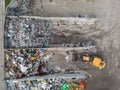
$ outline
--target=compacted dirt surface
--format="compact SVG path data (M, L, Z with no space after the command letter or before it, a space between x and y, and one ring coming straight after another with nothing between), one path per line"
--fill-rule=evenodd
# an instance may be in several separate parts
M91 82L91 85L90 85L92 88L90 90L92 89L95 90L120 90L120 75L119 77L120 71L120 58L119 60L120 54L120 40L119 42L120 34L120 25L119 21L120 13L119 11L120 7L120 1L116 0L100 0L99 3L98 3L102 10L101 11L105 13L99 15L101 16L96 16L96 17L100 17L101 22L100 22L98 26L101 27L102 27L102 29L100 33L93 36L92 37L96 40L98 48L98 53L102 54L103 58L107 61L107 67L102 71L98 71L100 73L97 73L97 71L94 71L92 74L93 74L93 80L91 77L91 81L89 83ZM95 33L94 31L93 33ZM96 2L97 4L97 1ZM88 89L89 90L89 87Z
M98 27L101 27L101 29L99 33L95 33L99 31L91 32L91 38L93 38L97 43L98 50L98 54L102 55L102 56L106 61L107 65L105 69L101 71L95 70L87 71L91 73L92 77L93 78L89 79L88 86L87 85L88 89L86 90L120 90L120 75L119 77L120 71L120 58L119 60L120 54L120 40L119 42L120 36L120 25L119 21L120 13L119 11L120 7L120 1L118 0L98 0L100 1L94 0L94 3L98 4L98 5L100 9L95 13L100 13L95 16L99 18L100 18L100 22L98 22ZM89 0L89 2L92 2L92 0Z

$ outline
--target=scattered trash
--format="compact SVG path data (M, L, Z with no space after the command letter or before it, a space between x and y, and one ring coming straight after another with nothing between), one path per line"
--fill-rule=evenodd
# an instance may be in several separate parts
M72 31L70 30L68 31L58 30L65 27L67 28L69 25L69 29L72 26L77 28L80 27L78 26L83 27L82 24L76 21L73 22L78 24L76 25L75 23L75 26L72 22L64 20L59 20L54 19L52 20L32 18L18 17L19 18L13 17L15 18L7 17L6 16L5 29L5 48L46 48L54 46L55 47L59 47L57 46L64 47L83 47L92 46L94 45L92 41L91 40L87 40L83 41L79 40L80 39L77 35L77 38L76 37L70 37L73 35L76 35L75 33L81 34L80 33L76 31ZM57 24L58 22L59 21L59 26L60 24L61 28L58 28ZM65 23L65 26L63 26L63 23Z
M20 49L16 50L6 50L5 53L5 79L7 79L7 90L75 90L73 89L80 90L84 90L85 86L85 82L70 82L65 79L61 78L46 79L42 80L37 80L11 81L11 79L19 79L24 77L35 76L40 76L49 74L60 73L65 73L69 74L74 73L77 71L75 70L65 70L67 69L62 70L58 67L55 68L58 70L54 70L50 68L49 67L49 63L48 63L51 59L53 55L53 53L45 53L45 51L40 49ZM66 31L69 28L75 28L82 30L86 29L87 28L81 28L85 26L90 26L83 21L84 23L77 22L73 20L74 21L66 20L47 20L43 19L27 18L19 17L19 15L27 15L31 12L30 7L30 0L14 0L13 4L9 5L7 11L7 15L13 16L17 16L17 18L12 18L6 17L5 28L5 48L45 48L50 47L51 42L52 40L52 36L54 35L58 37L66 38L68 36L69 38L70 33L66 33L60 30L59 30L58 26L62 29L63 26ZM53 38L53 44L58 45L65 47L84 47L91 46L93 45L91 41L85 42L84 41L74 42L74 40L70 42L66 42L55 43L57 41L54 40L56 38ZM74 53L70 52L69 53L65 58L67 62L76 60L75 57ZM58 30L58 31L54 29L58 28ZM56 26L56 28L54 27L52 26ZM52 2L52 0L49 1Z
M30 0L15 0L11 2L13 3L9 5L7 9L7 15L11 15L15 16L20 15L26 15L30 13Z
M76 70L72 69L69 70L69 67L64 69L61 65L63 65L61 62L60 66L59 66L55 65L57 64L53 65L54 61L53 59L57 57L54 53L58 53L56 52L49 51L42 49L7 49L9 50L5 50L5 57L6 55L5 62L5 66L4 64L5 72L5 79L19 79L31 76L40 76L54 74L64 74L64 73L66 74L77 73ZM78 69L77 71L80 73L79 71L81 70ZM72 56L74 53L71 52ZM67 58L71 60L68 61L70 61L72 60L69 58ZM73 57L72 59L74 59L74 55ZM70 57L72 57L71 54ZM9 59L7 58L8 56L9 58Z
M82 41L75 43L64 43L63 42L62 47L85 47L94 46L94 43L93 42L89 40L84 40L86 41Z
M20 70L23 74L24 73L27 71L27 67L24 66L20 64Z
M15 79L25 77L36 75L40 75L38 76L42 75L49 74L48 64L47 60L48 62L51 56L52 58L52 54L49 53L48 56L47 53L44 52L46 51L39 49L41 50L37 49L18 49L16 50L6 50L5 53L6 58L5 59L5 78L8 79ZM43 55L43 56L39 53L45 54L46 54L46 55ZM45 57L47 56L47 58Z
M49 22L45 20L29 19L30 18L25 19L27 18L19 18L15 19L11 18L13 19L8 18L6 21L6 37L5 41L6 43L6 47L15 48L20 48L18 47L26 48L24 47L31 48L29 47L36 48L44 48L49 46L50 36L51 30Z
M72 80L62 79L64 78L60 78L56 79L58 78L55 78L51 79L45 79L41 80L43 79L37 80L31 80L17 81L18 80L14 81L11 81L7 80L6 82L7 86L7 90L85 90L85 83L80 81L76 81L76 82L71 79Z

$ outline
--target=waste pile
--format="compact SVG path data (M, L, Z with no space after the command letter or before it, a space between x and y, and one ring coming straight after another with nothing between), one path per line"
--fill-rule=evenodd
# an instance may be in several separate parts
M46 48L50 47L54 44L62 47L84 47L91 46L94 44L90 41L80 41L80 35L81 31L88 30L92 28L95 28L95 23L96 19L92 20L93 19L73 19L75 18L69 19L66 18L58 19L59 18L49 19L35 17L33 18L26 16L31 13L30 6L32 0L14 0L11 2L13 3L8 6L7 11L7 15L5 23L5 28L4 35L5 33L4 41L5 49L6 47L5 54L5 61L4 68L5 74L4 72L7 88L7 90L84 90L84 82L78 81L79 82L73 81L69 81L68 77L69 77L75 80L83 76L79 73L81 73L75 65L75 68L72 64L72 68L70 65L67 65L73 69L63 69L66 64L62 65L57 67L50 65L50 62L54 56L54 53L50 52L47 51L43 49L38 49L40 48ZM68 64L71 61L76 61L74 53L70 52L65 56L59 59L63 59L63 60L57 62L60 64L59 62L65 63L66 60ZM32 79L36 77L39 78L38 80L29 80L27 79L33 78ZM84 78L89 77L85 72L83 75ZM52 77L52 79L49 79L43 76ZM58 57L57 58L55 57L53 61L57 61ZM56 76L60 76L61 75L62 79ZM44 77L46 79L40 79L40 78ZM9 48L15 48L13 49L7 49ZM76 78L72 78L73 75ZM24 16L19 16L19 15L23 15ZM33 48L37 48L37 49L33 49ZM55 64L54 62L53 65Z
M36 49L38 50L34 49L19 49L15 50L6 50L5 53L5 78L8 79L16 79L24 77L35 76L40 76L48 74L49 74L53 73L50 71L52 71L48 66L49 62L48 64L48 59L49 61L52 57L52 53L46 54L44 50L38 49L40 50Z
M64 79L69 77L74 78L82 77L86 78L87 74L83 73L81 75L80 68L79 70L77 66L73 67L72 61L76 61L74 59L74 53L70 53L62 52L62 58L60 55L61 52L57 53L52 52L45 50L47 47L51 47L53 44L58 45L62 47L83 47L92 46L93 44L90 40L86 41L80 41L78 38L76 41L76 37L79 38L78 36L80 36L78 32L74 31L63 31L62 29L64 28L74 26L71 28L77 27L77 28L81 27L79 22L73 21L74 22L69 21L65 22L67 20L62 20L58 22L60 20L45 19L31 18L19 17L18 15L16 19L16 17L10 18L12 17L6 17L5 28L5 33L4 31L5 37L4 36L5 39L4 43L6 49L5 50L5 65L4 63L5 69L5 76L6 84L8 89L6 90L74 90L75 87L76 89L77 90L85 90L80 88L79 83L69 82L65 81ZM31 78L35 78L35 77L39 78L44 78L44 80L27 80ZM75 38L73 37L75 33L78 33ZM53 79L48 79L47 77L51 77ZM59 27L64 27L61 29L57 27ZM66 62L68 64L63 64ZM56 62L58 64L55 66ZM57 77L57 76L61 76L62 77ZM69 42L69 38L71 39ZM62 79L58 79L58 78L62 78ZM22 81L18 81L21 80L22 78ZM57 43L54 42L58 41L57 42Z
M94 46L94 42L90 40L83 40L85 41L80 41L76 43L75 42L73 43L62 43L62 47L85 47Z
M71 78L70 80L61 78L54 78L52 79L43 79L35 80L31 80L17 81L18 80L14 81L11 81L7 80L6 82L8 89L6 90L85 90L85 83L82 81L73 81Z
M94 43L90 40L82 40L76 36L75 35L73 31L68 31L66 32L58 29L57 31L54 26L57 25L57 21L51 20L42 19L28 18L19 17L17 18L11 18L7 17L6 19L5 30L5 48L45 48L54 46L55 47L59 46L62 47L81 47L92 46L93 44ZM56 21L56 24L55 23Z
M69 56L67 51L65 55L63 55L62 60L61 59L62 58L58 58L58 60L55 59L59 56L61 57L59 53L58 55L58 52L45 50L46 49L8 49L6 50L5 51L5 62L4 66L5 72L5 77L6 81L8 79L19 79L28 77L33 76L42 76L58 74L83 74L88 76L89 75L76 67L74 68L72 67L73 65L69 63L73 61L68 59L70 58L68 57L66 61L66 57ZM72 57L70 53L69 53L71 58L70 59L74 58L74 54ZM64 65L68 65L69 66L64 66ZM62 61L60 62L59 62L60 60ZM68 61L68 60L70 61L68 62ZM60 64L57 64L58 63ZM78 76L79 78L79 75Z
M22 48L26 48L24 47L31 48L29 47L35 48L39 47L40 48L44 48L49 46L49 42L51 33L51 29L49 21L36 19L25 18L21 18L13 19L15 18L10 19L12 18L7 18L6 20L5 35L6 33L5 38L5 43L7 46L5 47L17 48L21 47Z
M9 5L7 9L7 15L11 15L16 16L21 15L25 15L29 14L30 10L29 7L30 9L30 0L12 0L12 4Z
M60 54L56 54L59 52L49 51L48 51L44 49L9 49L5 50L5 65L4 63L5 70L5 77L6 81L8 79L19 79L28 77L33 76L41 76L56 74L72 74L74 73L79 74L83 73L80 69L76 68L73 69L71 66L73 65L68 63L67 60L65 59L67 54L65 54L64 58L63 56L63 60L62 61L60 57L59 59L58 57L58 62L53 58L57 58ZM58 64L60 65L55 65L59 62L60 59L62 63L61 63ZM65 67L64 66L64 65L68 65L67 64L70 65ZM65 64L63 64L63 63L67 63Z

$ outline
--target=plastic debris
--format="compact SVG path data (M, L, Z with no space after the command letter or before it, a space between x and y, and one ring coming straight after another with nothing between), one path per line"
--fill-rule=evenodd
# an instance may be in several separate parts
M53 79L45 79L41 80L43 79L35 80L28 80L20 81L14 80L16 81L11 81L7 80L6 85L7 83L7 90L74 90L75 88L79 88L76 90L84 90L85 87L83 86L85 86L83 82L73 81L76 82L76 84L75 82L74 84L72 79L70 80L65 79L61 78L56 79L56 78Z
M14 2L8 6L7 11L7 15L16 15L14 16L20 15L24 15L29 14L30 10L29 7L30 9L30 0L14 0Z

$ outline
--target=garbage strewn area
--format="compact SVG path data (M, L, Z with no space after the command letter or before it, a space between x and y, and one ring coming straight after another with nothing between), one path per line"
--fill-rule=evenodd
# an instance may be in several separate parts
M22 15L26 15L30 13L30 0L12 0L11 4L8 5L7 10L7 15L14 15L12 16L16 15L14 16Z
M87 29L93 28L95 23L94 19L89 20L85 19L77 20L73 18L73 20L65 19L60 20L58 19L43 19L29 18L25 18L21 17L11 18L7 17L6 19L5 30L4 44L5 48L38 48L55 47L84 47L85 45L90 46L94 45L93 44L93 41L89 39L83 35L81 35L81 32ZM73 29L78 28L74 31ZM76 30L79 29L81 30Z
M1 66L1 78L0 76L1 83L0 90L118 90L120 89L120 59L119 61L120 47L119 37L120 32L119 28L120 28L119 22L120 16L119 12L120 4L119 0L11 0L12 2L4 9L5 0L0 0L1 10L0 14L2 18L0 20L1 24L4 28L4 30L1 28L1 63L0 68ZM3 31L5 36L3 38ZM3 22L5 18L5 24ZM2 44L4 40L4 45ZM6 88L4 89L4 84ZM7 0L5 1L11 1Z
M71 18L72 19L64 18L49 18L29 17L10 16L6 17L4 37L5 57L4 72L6 84L7 86L7 90L24 90L22 89L29 90L72 90L76 89L80 90L79 83L80 82L74 83L74 81L68 82L69 78L82 81L81 80L89 78L91 75L86 72L83 69L89 68L88 67L85 63L81 61L81 55L79 55L79 54L87 52L88 53L96 53L95 43L94 40L90 39L87 37L81 34L82 33L86 33L86 31L90 29L95 27L95 25L96 19L89 19L85 18L81 19ZM54 84L60 82L60 80L63 82L58 85ZM44 79L45 83L41 83L43 79ZM52 81L48 82L50 81L48 80L54 80ZM52 82L53 84L49 83ZM53 79L56 78L55 80ZM39 81L37 80L40 79ZM27 83L30 82L29 84Z
M45 75L51 73L52 73L50 69L51 68L46 67L48 66L48 60L52 57L52 53L48 53L48 54L44 51L39 51L34 49L28 50L30 49L22 49L17 51L13 50L11 50L5 51L6 60L5 63L5 72L6 70L5 74L7 79L15 79L19 78L32 76L36 75L40 76L38 75Z
M79 73L83 73L81 68L80 70L79 67L74 65L73 67L73 63L78 61L78 64L80 64L82 68L82 64L80 63L81 58L79 56L79 51L77 56L77 52L76 51L77 58L75 57L73 52L69 51L57 51L53 50L53 51L41 49L8 49L6 50L5 51L5 79L18 79L33 76L40 76L56 74L62 74ZM88 49L84 50L80 50L83 52L90 50ZM84 66L84 63L83 64Z
M47 90L72 90L76 89L80 90L84 90L85 86L83 89L83 81L85 81L92 76L85 71L81 69L78 68L80 67L73 66L73 62L75 62L74 56L72 56L71 51L69 52L68 50L67 52L63 51L47 50L41 49L37 49L33 48L35 49L6 49L5 52L5 73L5 81L7 90ZM80 52L87 51L88 49L84 50L81 50ZM79 63L82 67L82 64L78 62L78 65ZM79 53L79 49L78 51Z
M75 79L69 78L64 79L62 78L55 78L51 79L45 79L31 80L17 81L19 80L9 81L10 80L6 81L6 84L8 88L7 90L85 90L85 82L83 81L80 80L82 79L77 79L73 78Z
M15 47L41 47L39 48L44 47L48 47L49 43L50 36L51 32L51 28L49 26L49 22L48 22L44 20L38 21L40 20L30 19L26 19L22 18L14 19L7 18L6 21L7 32L6 32L7 34L6 39L7 37L8 46Z
M66 18L46 18L32 17L20 16L22 17L16 16L7 16L6 18L4 35L5 59L4 68L5 72L4 72L6 84L7 86L7 90L24 90L22 89L29 90L74 90L74 88L80 89L78 81L77 83L73 81L66 82L70 79L81 80L89 78L91 76L87 72L82 69L85 69L89 67L86 64L80 60L82 60L80 55L78 55L82 53L89 52L96 53L95 43L94 40L90 39L87 37L81 34L81 33L85 33L90 29L95 27L96 19L89 19L85 18L81 19L71 18L72 19ZM41 83L43 79L44 79L45 83ZM59 81L63 81L57 85L55 83L61 82ZM53 79L56 78L55 80ZM37 80L40 79L39 81ZM29 84L27 83L30 82Z

